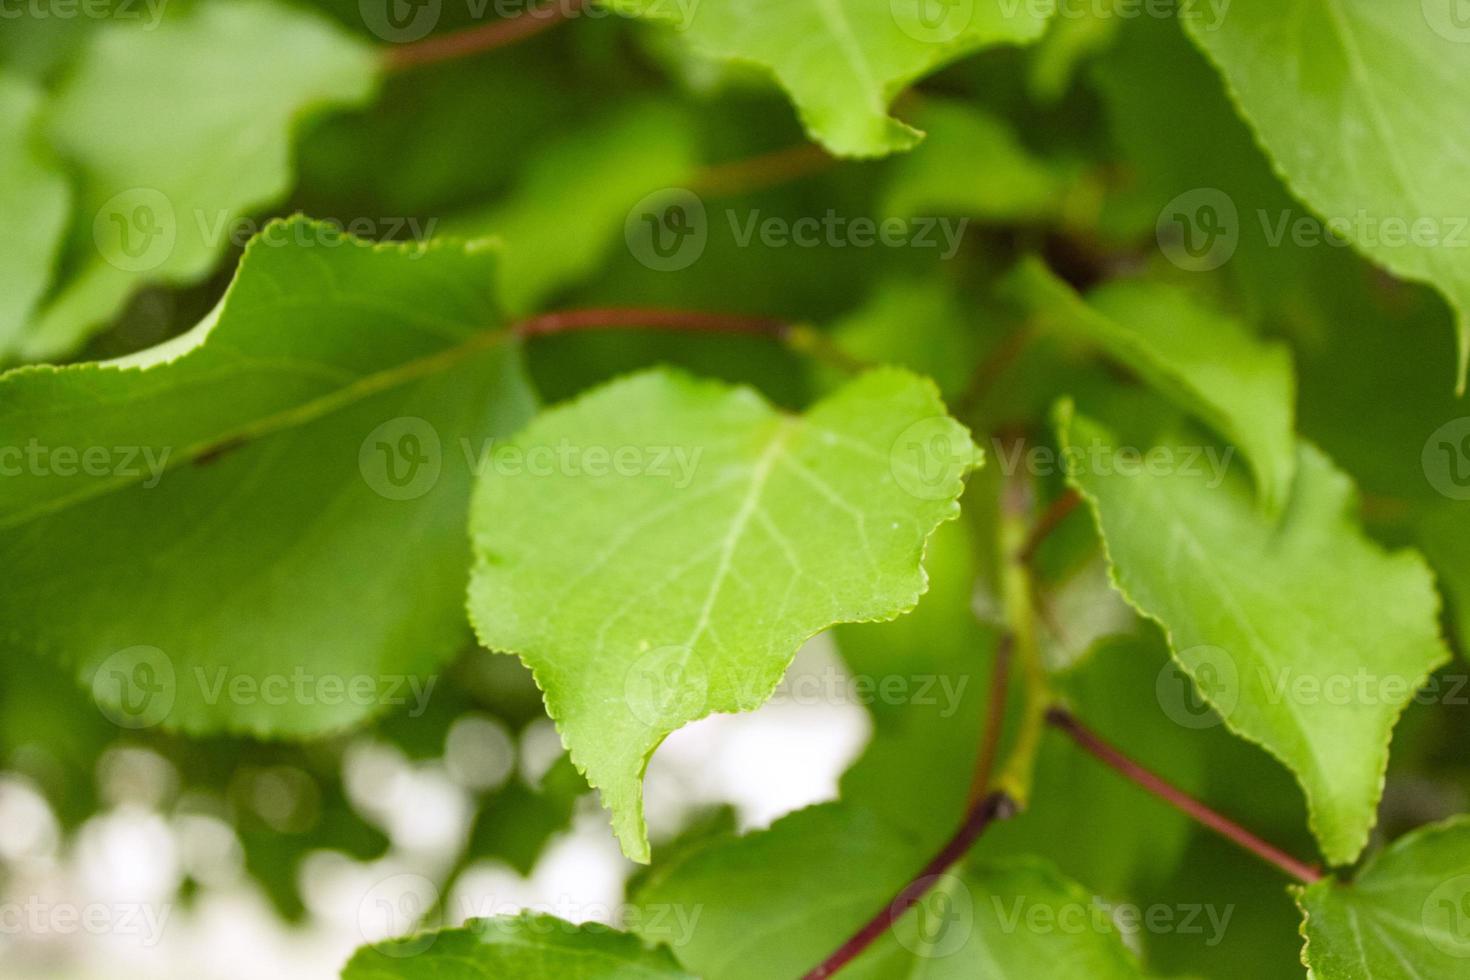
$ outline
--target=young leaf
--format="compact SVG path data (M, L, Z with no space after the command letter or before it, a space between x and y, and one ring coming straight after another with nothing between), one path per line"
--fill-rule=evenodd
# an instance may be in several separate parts
M1240 476L1226 472L1210 476L1188 436L1151 437L1130 450L1109 427L1061 406L1058 433L1071 462L1068 480L1088 499L1098 521L1119 588L1139 610L1163 625L1175 657L1234 732L1265 747L1295 773L1309 800L1310 825L1330 862L1353 861L1376 820L1393 723L1432 670L1449 657L1438 632L1439 601L1423 559L1411 551L1388 554L1366 538L1354 520L1351 481L1315 448L1303 443L1290 502L1278 522L1261 514Z
M1100 347L1167 397L1239 446L1249 459L1268 510L1277 513L1287 498L1295 465L1293 422L1295 387L1290 354L1283 346L1254 338L1242 324L1203 305L1181 288L1139 281L1116 280L1090 293L1085 301L1037 260L1025 260L1011 278L1020 301L1050 326L1071 332Z
M898 832L864 810L844 804L827 804L797 812L750 836L710 840L673 865L656 867L633 901L648 913L642 936L674 945L683 962L705 980L734 980L803 975L873 915L886 909L928 858L915 838ZM842 975L871 980L911 976L1016 980L1044 975L1066 962L1066 975L1101 980L1141 977L1140 967L1125 946L1119 929L1091 894L1039 858L1015 858L957 868L939 876L932 889ZM677 912L699 907L697 920Z
M34 127L42 104L39 91L23 80L0 74L0 213L6 216L6 233L0 237L0 360L8 355L52 277L53 266L66 226L71 191L62 175L50 166L39 150Z
M0 422L8 476L0 482L0 562L9 572L0 602L4 650L11 656L49 655L74 668L108 714L124 726L302 736L339 728L413 695L407 677L433 672L461 647L464 637L461 591L469 557L462 534L473 470L460 451L525 423L534 405L493 298L494 256L481 248L449 244L374 247L304 219L273 223L247 250L236 278L218 309L188 335L122 361L18 369L0 378Z
M650 755L668 733L711 712L752 710L768 698L803 640L837 622L890 619L913 607L926 586L920 560L925 541L939 523L956 516L965 474L981 460L964 427L948 417L933 384L896 368L867 373L797 417L782 414L752 392L661 370L616 381L542 416L487 461L472 511L475 563L469 594L470 615L485 647L518 654L532 669L573 760L601 793L626 854L640 862L648 859L640 779Z
M1329 878L1292 891L1302 912L1302 960L1314 980L1452 980L1465 976L1470 952L1470 821L1460 817L1409 833L1372 858L1350 884Z
M117 309L137 287L147 282L192 283L206 276L229 243L238 220L283 196L290 187L290 138L294 126L315 109L366 102L375 88L379 62L374 50L313 14L263 0L204 5L187 18L169 19L147 29L135 24L110 24L93 35L76 72L56 95L46 130L58 152L81 171L76 270L44 309L23 345L26 358L45 359L70 352Z
M1336 231L1371 259L1403 278L1435 285L1457 310L1459 344L1458 379L1462 391L1470 358L1470 271L1463 254L1466 215L1470 215L1470 190L1453 162L1462 156L1461 136L1470 126L1470 102L1461 96L1470 86L1470 55L1465 28L1455 21L1454 5L1405 0L1239 0L1217 21L1184 17L1191 38L1221 70L1240 109L1294 191Z
M894 0L880 3L855 0L797 0L779 4L748 0L707 0L687 6L662 0L602 0L608 6L621 13L657 21L669 21L696 50L707 55L752 63L767 68L791 97L809 134L838 156L872 157L912 148L924 134L887 114L888 105L906 85L956 58L988 45L1032 42L1041 35L1054 8L1053 2L1006 4L986 0L946 3L941 0Z
M523 913L518 916L468 920L463 927L424 933L360 948L341 972L342 980L562 980L696 980L681 969L668 950L647 945L636 937L593 923L577 925L546 915Z

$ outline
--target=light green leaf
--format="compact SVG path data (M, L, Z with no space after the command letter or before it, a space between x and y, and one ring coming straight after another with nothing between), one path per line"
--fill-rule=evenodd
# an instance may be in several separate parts
M469 920L463 927L423 933L361 948L342 971L342 980L696 980L681 969L668 950L649 946L633 936L593 923L577 925L550 916L524 913L519 916Z
M1470 354L1470 266L1465 257L1466 216L1470 216L1470 190L1457 163L1463 156L1462 137L1470 127L1470 32L1454 20L1454 5L1403 0L1235 0L1225 17L1212 20L1184 18L1189 34L1220 69L1239 108L1295 193L1366 256L1403 278L1435 285L1457 310L1459 343L1458 386L1463 391Z
M44 310L26 340L23 355L45 360L72 351L144 282L191 283L205 277L231 242L241 218L282 198L291 186L290 141L293 129L311 113L328 107L364 103L373 94L380 65L375 51L318 16L263 0L202 6L190 16L150 25L112 23L94 33L80 59L80 66L57 94L46 131L59 153L81 171L74 272Z
M507 309L513 314L530 313L549 295L591 273L622 234L631 211L646 195L687 184L696 166L691 119L672 104L649 103L628 107L592 126L577 129L534 156L504 203L446 222L443 233L467 237L495 236L508 243L500 270L501 289Z
M0 238L0 359L8 355L51 279L54 263L66 228L70 194L65 178L49 165L39 149L35 135L36 120L41 108L41 93L26 81L0 74L0 214L5 215L6 231Z
M1034 42L1042 33L1056 5L1050 2L1008 4L989 0L881 0L797 0L782 3L769 0L704 0L688 4L666 0L602 0L606 6L625 14L670 23L701 54L755 64L766 68L791 97L809 134L838 156L874 157L913 147L923 133L889 115L888 106L907 85L950 61L988 45Z
M1352 515L1355 502L1352 483L1312 446L1301 444L1292 496L1278 523L1255 508L1245 479L1227 469L1212 475L1197 440L1176 430L1125 444L1113 430L1062 405L1058 413L1059 436L1072 459L1068 479L1093 505L1120 590L1144 613L1163 625L1175 657L1232 731L1264 747L1292 770L1305 790L1313 831L1331 863L1349 863L1360 852L1376 819L1393 724L1430 672L1449 657L1438 631L1439 604L1429 570L1415 552L1386 553L1364 536ZM1160 446L1147 467L1125 451L1147 453Z
M452 244L374 247L299 218L274 224L248 248L236 278L218 309L188 335L123 361L17 369L0 378L0 465L0 563L9 571L0 606L8 655L53 657L73 668L113 719L126 726L301 736L343 727L386 707L433 693L413 686L444 663L466 642L461 593L470 558L463 536L475 454L485 439L524 424L534 405L493 298L494 256L481 248Z
M1470 820L1460 817L1409 833L1372 858L1349 884L1328 877L1293 892L1302 911L1303 961L1312 980L1456 980L1465 976L1470 959Z
M1202 304L1181 288L1142 281L1114 281L1090 293L1085 301L1037 260L1026 260L1011 278L1021 302L1045 323L1094 343L1167 397L1239 446L1249 460L1268 511L1279 512L1290 490L1296 455L1293 430L1295 386L1290 353L1284 346L1255 338L1241 323Z
M884 213L906 217L945 214L972 216L988 222L1029 222L1051 218L1060 211L1070 180L1064 168L1029 152L1003 120L970 103L938 99L925 99L914 120L927 134L922 144L896 162L886 194Z
M804 974L897 897L931 856L917 838L900 833L864 810L844 804L827 804L797 812L752 835L710 840L670 866L656 866L633 900L645 914L644 937L673 945L683 962L705 980L755 980ZM1055 973L1059 962L1067 964L1066 976L1103 980L1142 976L1115 923L1089 893L1037 857L976 862L942 874L922 900L843 972L843 976L887 980L897 977L1022 980ZM669 913L696 907L702 911L693 922Z
M797 417L780 413L751 390L656 370L617 381L543 415L518 437L498 448L484 470L472 512L475 564L470 590L470 614L485 647L517 654L531 667L573 760L600 792L627 855L648 860L640 781L648 759L667 733L712 712L752 710L768 698L803 640L834 623L890 619L912 608L926 587L920 561L925 541L937 525L956 516L965 474L981 460L965 429L948 416L933 384L896 368L867 373Z

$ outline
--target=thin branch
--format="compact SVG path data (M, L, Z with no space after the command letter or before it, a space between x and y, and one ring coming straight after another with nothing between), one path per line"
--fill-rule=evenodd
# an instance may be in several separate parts
M580 11L584 0L555 0L515 16L464 29L431 36L415 42L385 49L384 56L388 71L394 72L466 57L513 44L541 33L565 21Z
M1263 840L1134 761L1090 729L1064 708L1054 707L1046 713L1048 722L1071 737L1083 749L1131 781L1230 841L1306 884L1310 884L1322 878L1321 870L1299 860Z
M1004 718L1004 712L1009 685L1010 666L1015 642L1014 634L1008 631L1001 636L996 648L990 677L986 720L968 799L970 806L977 802L989 788L994 770Z
M1024 564L1028 564L1044 541L1081 502L1081 496L1075 489L1070 488L1054 499L1033 527L1027 539L1016 555L1016 560Z
M780 184L822 171L835 164L836 160L817 144L803 143L797 145L722 164L711 165L696 172L690 183L690 189L714 196L732 196Z
M971 807L957 832L905 888L887 906L866 923L822 963L804 975L803 980L818 980L831 976L855 958L894 924L936 884L938 876L962 858L991 823L1009 818L1017 811L1015 805L1004 792L996 791L985 796Z
M649 329L675 332L733 334L763 336L785 342L790 335L793 327L785 321L773 318L688 310L653 308L586 308L545 313L524 319L512 326L511 331L522 338L576 332L619 329Z

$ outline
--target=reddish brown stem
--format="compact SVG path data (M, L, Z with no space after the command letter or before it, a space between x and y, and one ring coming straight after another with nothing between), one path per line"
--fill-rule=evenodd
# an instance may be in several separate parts
M546 313L524 319L510 329L519 336L528 337L584 331L618 329L650 329L683 332L757 335L785 341L790 332L790 325L783 321L771 318L675 309L643 308L587 308Z
M1081 502L1080 494L1074 489L1069 488L1052 502L1038 520L1016 556L1016 560L1024 564L1029 562L1044 541Z
M1306 884L1310 884L1322 878L1321 870L1299 860L1256 836L1228 818L1220 814L1126 756L1121 750L1106 741L1065 709L1053 708L1047 714L1048 722L1071 737L1083 749L1139 786L1240 847Z
M422 40L387 49L384 55L389 72L399 71L466 57L513 44L543 32L563 22L580 10L584 0L556 0L515 16L468 28L428 37Z
M984 730L968 799L971 805L981 798L989 787L995 764L1004 717L1010 667L1015 639L1014 634L1006 631L997 643L991 672Z
M864 925L822 963L804 975L803 980L818 980L831 976L854 959L885 932L910 908L919 902L938 881L938 876L962 858L987 827L996 820L1003 820L1013 815L1016 808L1006 793L997 791L982 798L971 807L957 832L919 873L888 905Z
M696 173L691 182L691 189L715 196L732 196L787 182L823 170L835 163L835 159L820 147L810 143L804 143L747 158L706 167Z

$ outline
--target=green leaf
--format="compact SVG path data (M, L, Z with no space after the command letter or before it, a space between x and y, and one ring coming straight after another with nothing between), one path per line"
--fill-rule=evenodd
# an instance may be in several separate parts
M1431 671L1449 657L1438 631L1439 603L1431 575L1416 552L1386 553L1362 534L1352 515L1355 503L1351 481L1311 444L1301 444L1292 496L1279 522L1260 514L1242 477L1226 470L1213 474L1195 455L1203 447L1177 428L1126 444L1113 430L1062 405L1058 412L1059 437L1072 460L1068 480L1089 500L1101 530L1119 589L1145 614L1163 625L1175 657L1232 731L1265 747L1295 773L1306 794L1313 831L1331 863L1349 863L1360 852L1376 819L1393 724ZM1130 449L1156 460L1151 466L1137 465Z
M1021 302L1047 325L1068 332L1098 346L1167 397L1237 445L1249 459L1266 508L1275 514L1284 504L1290 490L1296 455L1293 430L1295 386L1290 352L1282 345L1258 340L1241 323L1206 306L1181 288L1141 281L1114 280L1090 293L1085 301L1034 258L1019 266L1011 280Z
M968 103L937 99L924 101L916 114L916 122L927 134L925 141L898 161L886 193L885 213L907 217L956 213L995 223L1026 223L1052 218L1060 211L1070 178L1062 167L1038 157L1025 148L1004 120Z
M603 0L605 5L621 13L657 21L669 21L698 53L762 66L788 92L808 133L836 156L877 157L913 147L924 134L887 114L888 105L907 85L952 60L988 45L1036 41L1056 7L1050 2L1011 5L972 0L950 3L939 0L894 0L880 3L863 0L796 0L776 5L755 0L706 0L688 5L660 0Z
M1453 7L1408 0L1237 0L1217 23L1185 17L1187 32L1223 73L1235 101L1294 192L1364 254L1402 278L1433 284L1458 311L1458 388L1463 391L1470 357L1470 268L1464 260L1465 216L1470 215L1470 189L1452 162L1461 156L1461 136L1470 126L1470 49L1466 29L1453 22Z
M594 923L576 925L550 916L524 913L519 916L469 920L463 927L424 933L359 949L343 970L341 980L512 980L695 980L682 970L668 950L651 947L635 937Z
M0 237L0 359L7 357L51 279L54 264L66 227L71 192L64 177L48 163L36 139L36 121L42 105L41 93L26 81L0 74L0 212L6 216L6 233Z
M1459 817L1409 833L1372 858L1351 883L1326 878L1293 892L1302 912L1303 960L1313 980L1452 980L1465 976L1470 953L1470 820Z
M869 812L846 804L826 804L789 815L765 830L742 837L711 840L673 865L657 865L633 899L644 915L644 937L674 945L684 963L705 980L744 980L801 975L815 966L874 915L887 908L931 857L919 840L895 830ZM842 975L877 980L898 977L975 978L1030 978L1056 971L1058 963L1067 963L1066 975L1111 980L1142 975L1116 926L1089 892L1065 878L1043 859L1029 857L972 863L939 875L932 889L882 937L847 968ZM673 913L697 907L701 914L692 922Z
M964 427L949 418L933 384L896 368L867 372L799 417L783 415L750 390L657 370L619 380L539 417L525 432L499 447L483 471L471 517L476 561L470 588L470 615L485 647L518 654L532 669L573 760L601 793L626 854L638 861L649 859L641 801L641 773L666 734L711 712L751 710L767 700L803 640L837 622L890 619L912 608L926 587L920 560L925 541L939 523L956 517L965 474L981 460Z
M508 244L500 272L501 289L507 309L514 314L531 312L545 297L594 271L613 243L620 240L630 212L646 195L687 183L693 172L695 151L686 114L669 104L651 103L629 107L557 141L528 162L520 181L504 203L446 223L444 233L469 237L497 236Z
M474 454L484 440L525 423L534 405L493 298L494 256L483 248L451 244L371 246L304 219L273 223L247 250L236 278L218 309L189 334L123 361L18 369L0 377L0 432L8 433L0 487L0 560L11 574L0 601L4 649L12 656L46 655L72 666L119 725L303 736L349 725L385 707L431 693L408 685L446 662L465 642L461 592L470 557L463 538Z
M75 270L44 309L24 343L23 355L32 360L67 354L110 317L137 287L150 282L188 284L206 277L237 232L237 223L255 210L276 203L291 187L291 132L307 116L326 107L366 103L375 89L380 62L374 50L316 15L262 0L202 6L187 19L166 19L154 27L117 23L96 31L84 52L78 69L56 95L46 130L57 151L80 171L79 214L73 245Z

